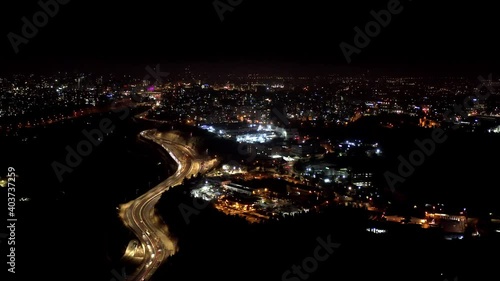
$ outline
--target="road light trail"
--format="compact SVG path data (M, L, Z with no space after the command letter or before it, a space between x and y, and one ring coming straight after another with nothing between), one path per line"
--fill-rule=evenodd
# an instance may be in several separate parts
M136 199L125 204L120 205L120 216L124 224L136 235L142 246L144 251L144 258L141 264L129 280L148 280L165 260L169 256L173 255L177 250L177 243L169 234L167 226L162 221L158 215L156 215L154 207L160 198L163 192L167 191L170 187L181 184L184 178L198 174L201 170L202 166L194 150L182 144L165 139L162 134L154 130L149 130L140 133L143 138L150 140L162 146L169 154L178 165L177 170L174 174L147 192Z

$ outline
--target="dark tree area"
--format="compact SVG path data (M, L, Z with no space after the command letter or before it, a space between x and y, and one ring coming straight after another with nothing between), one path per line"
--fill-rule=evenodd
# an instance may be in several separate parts
M493 184L496 180L497 166L485 161L485 157L493 159L500 159L500 152L498 145L500 138L498 134L483 133L479 129L473 133L462 130L444 129L444 143L435 143L435 148L429 156L426 155L422 164L414 167L414 171L403 182L399 181L395 184L396 193L391 192L384 173L388 171L399 175L398 168L400 164L399 156L408 160L410 153L421 149L414 142L423 141L432 137L433 129L416 128L409 125L412 119L408 117L390 114L385 115L364 117L349 126L326 129L322 128L301 128L301 134L308 135L312 138L328 139L340 141L358 139L368 142L377 142L384 155L378 159L338 158L333 154L325 159L332 161L338 165L356 167L363 167L367 166L374 171L373 183L395 201L405 204L440 202L450 206L472 209L477 210L469 216L478 216L485 212L500 212L500 207L496 202L500 193L500 189ZM385 121L401 125L391 129L384 127ZM295 168L299 171L305 168L303 163L298 161Z
M86 280L99 280L108 281L113 277L111 270L121 270L120 259L129 241L135 237L123 224L118 215L117 206L134 199L164 179L157 175L167 176L174 171L169 165L156 165L163 160L160 150L138 139L136 134L150 127L136 124L131 118L136 111L131 111L127 119L121 121L118 114L103 113L79 119L70 120L44 128L21 131L18 137L0 137L1 169L7 172L6 164L15 168L18 176L16 194L18 200L23 197L30 198L29 202L18 201L16 211L19 222L16 231L17 269L16 276L23 280L28 278L35 268L50 268L57 263L58 269L50 275L56 280L82 278ZM68 172L62 175L63 179L60 183L51 165L55 161L66 164L67 146L76 149L78 143L87 139L82 133L83 128L89 132L99 127L99 123L105 118L109 118L115 127L114 132L103 137L103 141L97 146L93 146L92 151ZM0 188L1 194L7 198L7 189ZM8 244L3 239L2 248Z
M444 276L450 276L451 280L457 274L465 280L491 271L484 263L488 260L484 253L493 253L500 249L499 244L488 244L484 241L445 241L440 230L429 231L416 227L375 223L367 219L369 215L367 210L341 207L332 207L321 213L308 213L252 225L239 217L223 215L210 205L203 207L202 201L195 201L188 192L192 183L186 181L185 185L175 187L161 197L157 208L173 235L178 239L180 251L166 261L154 277L154 280L232 280L237 279L250 280L303 280L292 274L282 279L282 275L294 265L302 266L304 259L313 256L314 249L320 244L317 239L327 240L329 235L332 242L342 244L324 261L319 261L317 270L311 273L307 280L356 280L385 278L391 280L444 280ZM379 235L370 233L365 230L372 227L386 227L388 234ZM465 261L470 267L456 267ZM479 252L483 253L481 257L474 256Z

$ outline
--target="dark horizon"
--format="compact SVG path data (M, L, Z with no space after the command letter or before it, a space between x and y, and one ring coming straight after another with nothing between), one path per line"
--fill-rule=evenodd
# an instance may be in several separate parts
M59 72L78 73L91 73L101 75L105 74L122 75L143 76L147 74L146 66L153 68L159 65L162 72L179 73L186 67L190 67L193 72L200 74L206 73L229 74L237 74L241 75L252 74L303 76L328 75L358 75L369 74L375 77L387 75L391 76L446 77L467 77L474 78L480 75L496 74L500 73L500 67L476 63L472 64L431 64L423 65L391 64L377 65L379 64L336 65L321 63L313 61L260 61L252 60L185 61L180 62L160 60L136 60L131 62L103 60L70 60L65 62L49 59L45 60L29 61L24 63L17 62L7 68L1 69L0 74L6 76L14 74L26 74L51 75Z

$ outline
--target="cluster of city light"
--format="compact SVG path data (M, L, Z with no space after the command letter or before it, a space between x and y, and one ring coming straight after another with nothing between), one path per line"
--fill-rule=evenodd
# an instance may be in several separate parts
M380 234L386 233L387 231L383 229L373 228L368 228L365 230L371 233Z
M265 143L271 140L277 136L273 133L261 133L257 134L246 134L237 136L236 139L237 142L252 143Z

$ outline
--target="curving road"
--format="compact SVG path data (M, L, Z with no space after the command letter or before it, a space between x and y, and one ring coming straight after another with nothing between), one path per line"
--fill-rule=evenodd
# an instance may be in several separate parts
M169 256L174 254L177 250L177 243L169 234L167 226L163 223L161 219L155 212L155 206L162 194L171 187L182 183L183 179L202 171L203 164L198 160L196 152L190 148L182 144L168 140L160 133L155 130L149 130L140 133L141 137L151 140L160 145L166 150L178 165L177 171L170 177L136 199L125 204L120 205L120 216L123 222L138 238L144 250L144 258L137 270L128 280L148 280L165 260Z

